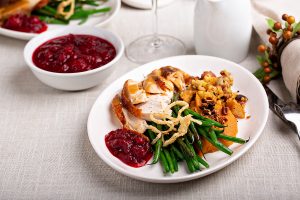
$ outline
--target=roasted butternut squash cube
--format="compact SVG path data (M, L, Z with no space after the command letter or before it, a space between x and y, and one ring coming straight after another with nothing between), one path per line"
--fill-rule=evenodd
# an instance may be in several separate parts
M226 106L229 107L229 108L233 114L236 118L245 118L245 111L242 105L237 102L236 100L232 99L231 99L226 102Z

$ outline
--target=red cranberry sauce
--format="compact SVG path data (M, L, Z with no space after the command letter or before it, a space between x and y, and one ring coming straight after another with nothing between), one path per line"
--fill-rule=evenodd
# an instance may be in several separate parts
M133 167L140 167L145 165L149 160L152 156L151 145L149 141L139 133L136 132L131 130L125 129L118 129L114 131L112 131L105 136L105 142L107 147L112 154L126 164Z
M10 16L7 20L6 20L2 26L4 28L8 29L22 32L35 33L40 33L46 31L48 27L47 27L46 23L42 21L36 16L30 16L18 14Z
M112 44L106 40L95 36L87 35L77 35L69 34L69 35L58 37L53 39L46 42L36 49L33 55L33 61L36 66L47 71L61 73L73 73L86 71L98 68L108 63L115 58L116 54L116 50Z

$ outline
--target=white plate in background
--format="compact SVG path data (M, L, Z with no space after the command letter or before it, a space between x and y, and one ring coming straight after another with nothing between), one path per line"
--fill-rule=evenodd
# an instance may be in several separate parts
M269 111L267 97L264 89L261 84L253 74L241 66L230 61L215 57L194 55L188 56L179 56L167 58L151 62L141 66L127 73L112 83L99 95L90 112L87 125L89 139L93 147L101 159L114 169L119 172L132 178L144 181L160 183L171 183L187 181L205 176L215 172L225 167L235 161L249 150L261 135L267 120ZM179 68L192 75L199 76L205 71L209 70L217 74L222 70L226 69L233 75L234 81L233 90L238 91L242 94L247 96L249 100L246 105L246 115L252 116L248 119L239 120L238 127L239 130L237 136L246 139L250 138L249 142L243 145L238 144L234 144L229 147L235 152L231 156L219 151L213 153L209 153L205 155L210 167L194 173L189 173L184 163L180 163L179 167L179 171L173 174L164 175L161 164L150 165L146 165L140 168L134 168L127 165L112 155L106 146L104 138L111 131L121 127L111 110L111 102L113 98L121 89L124 83L127 79L132 79L138 81L142 81L146 75L155 69L165 66L171 66Z
M112 8L110 12L101 14L96 14L89 17L88 20L81 26L103 26L105 25L112 20L115 15L119 12L121 5L121 0L108 0L108 1L102 4L99 8L104 7L110 7ZM39 34L33 33L28 33L11 30L3 28L0 27L0 35L2 35L13 38L24 40L29 40L38 35ZM81 21L79 20L72 20L69 25L61 25L47 24L48 26L48 30L53 30L59 28L65 27L71 25L76 25Z
M141 9L151 9L152 7L152 0L123 0L121 1L128 5L132 7L138 8ZM158 0L158 7L162 7L167 5L173 2L175 0Z

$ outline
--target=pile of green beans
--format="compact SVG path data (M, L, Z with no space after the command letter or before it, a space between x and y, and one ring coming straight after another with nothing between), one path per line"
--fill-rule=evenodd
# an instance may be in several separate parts
M174 143L164 148L161 138L153 145L154 156L151 164L156 164L159 160L162 165L164 173L173 173L178 171L178 162L185 161L185 162L190 173L201 170L204 166L204 168L209 168L209 164L198 154L202 152L202 140L204 139L209 142L219 150L229 155L230 155L234 152L218 140L222 139L242 144L246 143L248 141L241 138L230 136L223 134L225 126L218 122L200 115L200 114L190 109L185 109L182 116L190 115L194 118L201 121L202 125L191 122L189 126L188 131L186 135L177 139ZM180 107L176 105L172 109L172 113L173 117L177 117ZM152 142L156 137L155 133L148 129L147 133ZM156 124L152 122L148 122L153 126L154 126L160 130L164 130L163 126ZM174 94L172 101L177 101L179 98L178 94Z
M63 24L61 25L68 24L72 20L80 20L79 24L81 24L85 23L89 16L99 13L105 13L110 11L112 7L106 7L99 9L85 9L84 7L85 5L94 6L99 6L101 2L105 2L107 0L76 0L75 9L74 13L69 19L65 19L57 13L57 6L62 2L58 0L59 1L51 1L45 6L41 8L34 11L33 11L32 15L39 16L40 20L44 21L49 24ZM68 7L65 9L69 9Z

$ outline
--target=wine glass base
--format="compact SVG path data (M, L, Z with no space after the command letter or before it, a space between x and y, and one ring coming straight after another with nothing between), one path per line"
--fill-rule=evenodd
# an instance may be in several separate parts
M136 63L140 63L141 64L149 62L155 60L167 57L186 54L185 53L186 49L184 43L179 40L178 39L171 36L165 35L150 35L146 36L143 36L137 39L127 46L126 51L126 55L128 59Z

